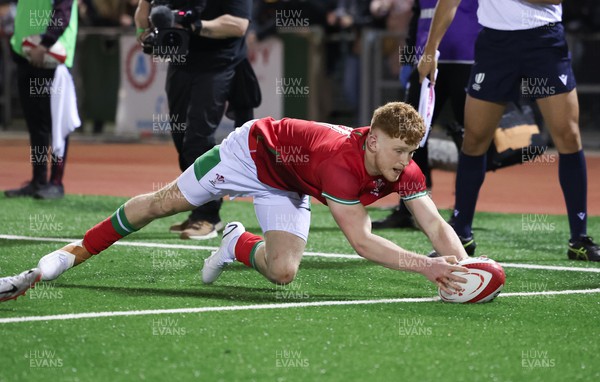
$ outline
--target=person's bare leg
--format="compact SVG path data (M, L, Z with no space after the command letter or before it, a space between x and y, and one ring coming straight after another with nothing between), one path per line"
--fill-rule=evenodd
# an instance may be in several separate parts
M258 248L254 256L254 264L256 269L271 282L278 284L287 284L293 281L297 272L305 249L306 243L303 239L293 234L283 231L267 231L265 234L265 243Z
M160 190L150 193L136 196L127 201L124 205L124 213L129 224L137 230L143 227L158 218L169 216L179 212L187 211L196 208L185 199L175 181ZM67 269L77 265L89 259L94 253L89 251L81 240L70 244L43 257L38 264L38 268L42 269L43 280L53 280L61 274Z
M491 102L477 99L467 95L465 103L465 128L462 148L462 152L468 155L473 156L483 155L487 152L503 114L506 107L506 103Z
M540 109L546 126L549 130L556 148L559 153L564 154L569 154L577 152L582 149L581 138L579 128L579 108L576 90L575 89L570 92L558 94L553 96L542 98L536 101Z

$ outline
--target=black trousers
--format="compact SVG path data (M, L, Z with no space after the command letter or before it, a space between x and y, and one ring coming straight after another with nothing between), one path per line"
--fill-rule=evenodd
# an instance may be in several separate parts
M180 170L185 171L197 158L216 145L214 134L224 114L226 103L229 96L232 81L234 74L234 67L227 67L210 70L200 70L190 65L176 65L170 64L167 72L166 89L171 121L177 123L176 128L172 128L172 138L178 153ZM207 203L193 210L190 216L190 220L204 220L214 223L220 221L219 212L222 200Z
M52 129L52 120L50 103L51 93L51 86L54 76L55 69L46 69L33 67L27 60L13 52L13 58L17 66L17 84L19 96L30 138L30 159L33 169L32 181L42 186L48 182L48 158L50 153ZM68 144L68 139L65 143L65 150L63 158L58 159L55 155L51 155L51 164L52 171L50 179L50 183L61 184L65 166Z

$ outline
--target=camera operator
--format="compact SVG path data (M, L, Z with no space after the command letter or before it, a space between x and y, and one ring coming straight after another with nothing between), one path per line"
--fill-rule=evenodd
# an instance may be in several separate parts
M174 27L187 29L189 36L189 47L185 60L170 61L167 74L166 89L170 116L170 120L185 128L171 130L173 140L179 156L179 166L183 171L193 164L197 158L204 154L219 160L218 149L212 150L215 145L214 134L224 114L226 103L230 98L236 67L246 59L245 34L251 18L252 0L172 0L161 3L179 14L186 14L185 22L180 22L176 16ZM203 205L195 209L183 223L174 225L170 228L171 232L179 232L182 239L208 239L217 236L217 232L223 228L219 213L222 200L216 200ZM135 15L135 20L139 42L144 44L152 30L149 18L152 8L159 5L155 2L140 0ZM155 17L155 24L159 23Z

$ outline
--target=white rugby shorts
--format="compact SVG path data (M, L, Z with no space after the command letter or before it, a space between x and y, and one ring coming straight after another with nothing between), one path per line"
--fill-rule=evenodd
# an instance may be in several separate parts
M277 230L291 233L307 241L310 223L310 197L306 195L301 195L296 192L280 190L267 185L258 180L256 165L250 155L248 142L249 130L255 120L251 120L235 130L219 145L208 151L200 157L177 178L177 185L188 202L193 205L199 206L213 200L217 200L225 196L235 197L240 196L248 196L253 197L256 216L263 232Z

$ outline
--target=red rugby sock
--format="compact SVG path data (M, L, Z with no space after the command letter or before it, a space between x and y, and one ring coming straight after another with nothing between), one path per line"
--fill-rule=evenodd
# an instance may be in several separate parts
M256 251L260 244L264 242L263 238L257 235L255 235L249 232L244 232L238 239L234 251L236 259L244 264L249 267L256 268L254 262L254 256Z
M128 221L124 212L124 206L121 206L112 216L99 223L87 231L83 239L83 244L87 251L94 255L99 253L104 250L123 237L133 232L137 231Z

